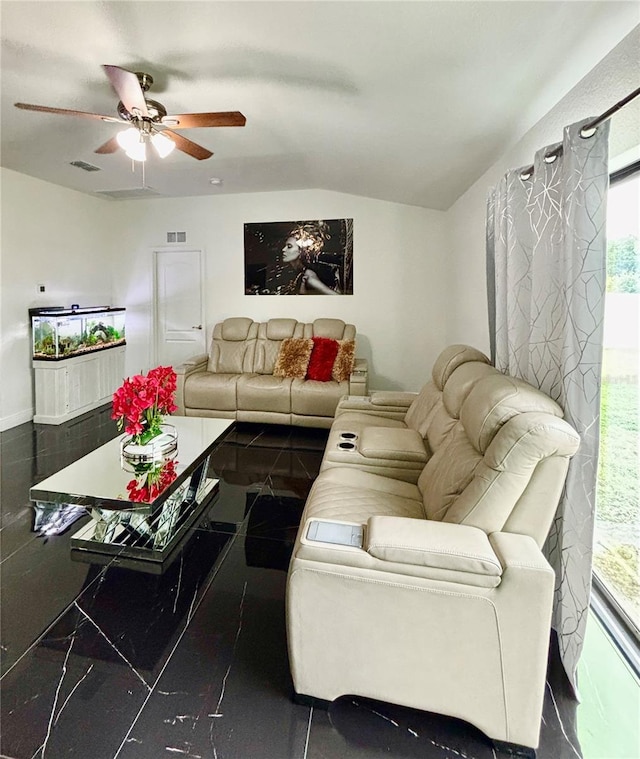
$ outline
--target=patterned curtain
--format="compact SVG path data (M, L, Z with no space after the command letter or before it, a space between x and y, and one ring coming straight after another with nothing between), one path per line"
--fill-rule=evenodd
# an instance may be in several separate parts
M553 623L557 632L563 664L576 694L576 667L582 649L591 585L592 554L599 433L600 387L606 269L606 199L608 187L608 121L599 127L594 136L582 139L580 131L587 121L565 127L563 143L542 148L535 156L533 174L525 180L522 169L509 171L488 198L487 221L487 263L489 315L493 356L497 369L521 378L543 390L563 407L566 419L581 435L581 446L570 465L566 486L544 551L557 574Z

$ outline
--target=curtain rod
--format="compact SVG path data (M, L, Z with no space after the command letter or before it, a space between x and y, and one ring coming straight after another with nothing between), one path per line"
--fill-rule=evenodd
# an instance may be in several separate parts
M583 139L587 139L591 137L595 134L597 127L610 118L617 112L630 102L640 95L640 87L639 87L586 125L580 131L580 135ZM522 171L520 174L521 179L526 180L530 178L534 172L534 166L532 165ZM561 147L546 156L545 159L550 158L550 163L557 158L561 151Z

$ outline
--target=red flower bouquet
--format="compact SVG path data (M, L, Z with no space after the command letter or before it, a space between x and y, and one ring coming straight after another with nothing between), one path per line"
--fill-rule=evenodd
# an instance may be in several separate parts
M164 416L177 410L174 399L178 377L172 368L160 366L150 370L146 376L141 374L125 379L123 385L114 393L112 416L117 422L118 429L131 437L121 440L122 467L136 476L127 485L129 501L148 503L152 501L176 479L176 463L173 459L177 448L175 428L168 424L162 429Z
M177 475L175 467L176 462L169 460L157 465L139 465L142 467L146 466L147 469L138 473L135 479L132 479L127 485L128 496L130 501L148 503L152 501L166 488L176 479Z
M172 367L160 367L150 370L146 376L138 375L125 379L123 385L113 394L113 405L112 418L117 420L118 429L132 436L132 443L143 445L160 433L164 414L170 414L178 409L173 400L177 383L177 377Z

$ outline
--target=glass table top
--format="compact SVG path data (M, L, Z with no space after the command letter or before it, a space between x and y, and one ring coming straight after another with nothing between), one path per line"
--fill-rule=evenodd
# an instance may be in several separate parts
M172 417L166 418L178 431L178 448L175 460L177 479L150 504L132 503L128 500L127 485L134 476L121 467L120 444L122 436L114 439L29 489L31 501L80 505L106 509L124 510L129 509L154 511L179 487L189 473L193 472L234 424L234 420L188 417Z

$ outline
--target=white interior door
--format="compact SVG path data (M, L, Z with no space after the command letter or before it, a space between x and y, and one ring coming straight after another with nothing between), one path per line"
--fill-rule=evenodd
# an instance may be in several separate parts
M201 250L155 250L154 255L156 361L159 365L178 365L191 356L206 352L205 339L203 284L203 255Z

